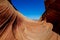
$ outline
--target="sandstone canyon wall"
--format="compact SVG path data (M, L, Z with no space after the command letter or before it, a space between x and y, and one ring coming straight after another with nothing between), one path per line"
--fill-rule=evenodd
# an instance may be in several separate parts
M43 20L43 21L34 21L34 20L30 20L25 17L26 17L13 8L14 8L8 0L4 0L4 1L3 0L0 0L0 40L57 40L57 39L60 40L60 36L59 35L52 31L53 25L51 24L54 20L52 21L47 20L48 22L46 22L46 20ZM48 6L50 6L48 4L47 9L49 9ZM52 12L54 13L55 11L51 11ZM45 17L49 17L49 16L45 16ZM48 10L46 11L47 14ZM55 16L51 17L54 18ZM42 19L44 18L44 15ZM49 13L50 13L50 10ZM50 22L50 23L47 23Z
M54 27L53 26L53 31L59 34L60 34L60 0L45 0L46 11L45 12L42 17L42 20L46 19L46 21L52 23Z

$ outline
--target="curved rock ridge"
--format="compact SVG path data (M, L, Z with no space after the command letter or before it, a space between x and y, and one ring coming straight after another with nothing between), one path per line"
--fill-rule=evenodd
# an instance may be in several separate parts
M5 1L0 0L0 40L54 40L52 39L57 40L57 39L60 40L60 36L54 32L52 31L53 25L50 23L46 22L46 20L40 21L42 20L38 21L30 20L28 19L16 10L14 8L9 2L8 0L3 0Z
M11 23L14 19L15 21L16 15L15 13L14 15L15 11L14 13L15 10L14 9L7 0L5 0L1 2L0 5L0 38L2 34L3 34L7 27L6 24L7 26L9 21L9 24L11 20ZM7 7L7 5L8 5L8 6ZM1 38L1 40L2 40L2 39Z

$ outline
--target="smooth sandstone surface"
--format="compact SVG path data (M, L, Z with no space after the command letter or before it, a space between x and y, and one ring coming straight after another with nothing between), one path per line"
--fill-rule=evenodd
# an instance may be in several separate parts
M0 40L60 40L60 36L54 32L52 31L53 27L54 26L50 23L46 22L46 20L40 21L35 21L27 19L27 18L13 8L13 6L7 1L9 0L3 0L5 1L0 0Z

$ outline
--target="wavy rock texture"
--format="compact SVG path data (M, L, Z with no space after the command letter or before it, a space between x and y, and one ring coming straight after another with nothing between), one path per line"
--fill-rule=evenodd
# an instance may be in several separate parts
M46 12L43 14L42 19L42 20L46 19L46 21L52 23L54 27L53 26L53 31L59 34L60 34L60 0L46 0L45 4L46 6Z
M46 22L46 20L40 21L36 21L30 20L28 19L16 10L15 10L11 4L10 4L8 0L3 0L5 1L0 0L0 40L53 40L53 39L57 40L57 39L60 40L59 37L60 39L60 36L52 31L53 25L50 23Z

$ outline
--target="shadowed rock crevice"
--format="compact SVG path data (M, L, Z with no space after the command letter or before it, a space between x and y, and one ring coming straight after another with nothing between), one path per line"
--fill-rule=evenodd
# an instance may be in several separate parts
M53 26L53 31L59 34L60 34L60 0L47 0L45 1L46 9L46 10L42 17L42 19L43 21L46 17L46 21L52 23L54 27Z

